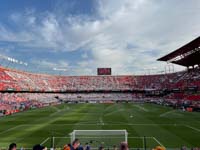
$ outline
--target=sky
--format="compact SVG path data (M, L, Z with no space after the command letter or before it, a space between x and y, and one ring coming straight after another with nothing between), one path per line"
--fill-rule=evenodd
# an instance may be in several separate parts
M96 68L101 67L111 67L114 75L145 74L148 72L155 73L161 72L165 70L167 63L156 61L157 59L182 46L200 35L200 0L0 0L0 56L6 56L28 64L27 66L22 64L10 62L0 57L0 65L28 71L43 73L71 75L96 75ZM178 71L185 68L175 65L175 70ZM54 70L57 69L66 69L62 71Z

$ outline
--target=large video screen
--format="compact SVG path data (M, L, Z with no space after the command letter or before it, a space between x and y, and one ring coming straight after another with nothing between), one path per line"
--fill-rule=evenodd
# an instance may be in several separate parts
M97 74L100 75L111 75L111 68L97 68Z

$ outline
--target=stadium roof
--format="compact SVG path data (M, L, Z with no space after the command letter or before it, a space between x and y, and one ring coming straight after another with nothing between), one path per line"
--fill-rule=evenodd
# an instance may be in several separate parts
M199 37L190 42L174 51L158 59L158 61L165 61L180 65L185 66L193 66L197 64L200 64L200 35Z

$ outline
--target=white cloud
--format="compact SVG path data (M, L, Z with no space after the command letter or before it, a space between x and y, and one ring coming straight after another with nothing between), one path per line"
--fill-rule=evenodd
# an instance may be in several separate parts
M84 53L80 56L84 59L87 59L89 57L87 53Z
M148 1L142 0L135 1L127 0L125 1L101 1L99 11L104 20L100 20L97 34L92 38L89 45L93 54L96 65L109 66L113 67L115 69L114 73L134 73L145 67L150 68L156 67L160 70L164 69L164 63L156 62L157 58L175 49L196 37L200 34L198 30L200 21L198 18L200 17L200 1L184 1L181 5L177 5L178 1ZM89 22L88 29L92 28L94 26L94 22ZM136 46L132 48L125 47L130 43ZM174 66L177 69L181 69L181 67ZM153 51L153 53L149 52Z
M80 49L87 49L87 53L92 54L88 56L84 55L80 56L84 59L88 59L83 61L77 60L77 67L83 66L88 70L82 70L83 73L95 71L95 67L112 67L115 74L128 74L141 72L145 68L150 68L157 67L158 71L164 69L165 63L156 62L157 58L174 50L198 36L200 35L199 27L200 21L200 1L194 0L171 0L167 1L147 0L100 0L96 10L99 16L95 19L88 16L68 16L64 17L51 13L46 13L38 17L34 11L27 13L27 11L22 20L26 20L25 28L15 33L0 25L0 40L25 41L24 45L32 47L45 47L50 48L55 51L70 51ZM20 22L19 14L14 14L10 16L14 22ZM176 68L181 69L181 67L177 67ZM79 69L78 73L81 73Z
M55 68L68 68L69 67L69 63L65 61L61 60L60 60L56 62L48 60L42 59L43 60L39 60L33 59L35 60L31 60L31 63L38 66L40 68L52 69Z
M29 35L28 33L24 32L20 32L20 33L16 35L16 34L5 27L1 24L0 25L0 41L4 41L15 42L28 42L30 40Z

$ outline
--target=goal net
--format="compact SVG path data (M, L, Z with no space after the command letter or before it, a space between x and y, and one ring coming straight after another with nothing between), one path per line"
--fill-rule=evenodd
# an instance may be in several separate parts
M71 144L75 139L79 139L82 145L85 145L83 144L88 143L91 147L91 148L95 149L99 147L100 146L104 146L106 148L112 148L114 145L117 146L122 142L124 141L127 142L128 138L128 132L125 130L74 130L71 134L70 132L70 136Z

